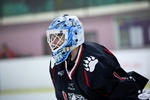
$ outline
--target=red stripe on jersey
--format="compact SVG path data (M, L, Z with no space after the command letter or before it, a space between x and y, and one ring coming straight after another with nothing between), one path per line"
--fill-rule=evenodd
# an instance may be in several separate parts
M109 53L109 54L113 55L113 53L106 49L103 50Z
M72 77L72 76L77 68L77 66L78 66L81 59L81 58L83 51L83 45L81 45L81 51L78 62L77 63L75 67L75 68L71 74L71 79Z
M67 96L65 92L63 90L62 92L64 99L65 100L67 100Z
M121 80L126 80L127 78L126 77L122 77L120 76L115 72L112 74L117 78Z
M56 69L54 65L53 70L53 82L55 82L55 69Z
M87 75L86 71L84 69L84 73L86 81L87 86L90 87Z

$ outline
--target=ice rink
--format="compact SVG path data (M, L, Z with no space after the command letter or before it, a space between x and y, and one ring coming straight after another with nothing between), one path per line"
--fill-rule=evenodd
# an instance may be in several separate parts
M46 93L31 93L17 94L12 94L0 95L0 100L56 100L54 92L49 92L51 93L48 92L44 92Z

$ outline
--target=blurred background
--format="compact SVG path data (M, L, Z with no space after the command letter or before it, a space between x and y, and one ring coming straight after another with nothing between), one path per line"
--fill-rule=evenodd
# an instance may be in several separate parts
M119 61L121 65L127 72L132 70L136 71L150 79L150 0L1 0L0 3L0 100L56 100L53 87L49 73L49 66L50 54L51 52L46 41L46 37L45 33L51 21L56 17L66 14L78 16L84 27L85 33L85 41L93 41L103 45L112 51ZM147 84L146 89L150 88L150 84Z

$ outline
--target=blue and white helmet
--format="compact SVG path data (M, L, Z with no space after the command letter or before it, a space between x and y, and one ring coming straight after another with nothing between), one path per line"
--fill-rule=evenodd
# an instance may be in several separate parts
M47 41L52 51L52 56L55 60L55 64L57 65L61 63L67 59L71 51L75 48L81 45L84 41L84 32L83 27L81 23L77 17L76 16L72 16L64 15L65 16L57 17L57 18L53 20L48 29L46 33L47 35Z

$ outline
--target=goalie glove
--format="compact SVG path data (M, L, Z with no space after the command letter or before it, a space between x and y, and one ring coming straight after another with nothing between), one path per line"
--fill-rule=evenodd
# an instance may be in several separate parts
M150 90L143 90L143 92L138 95L138 98L141 100L150 100Z

